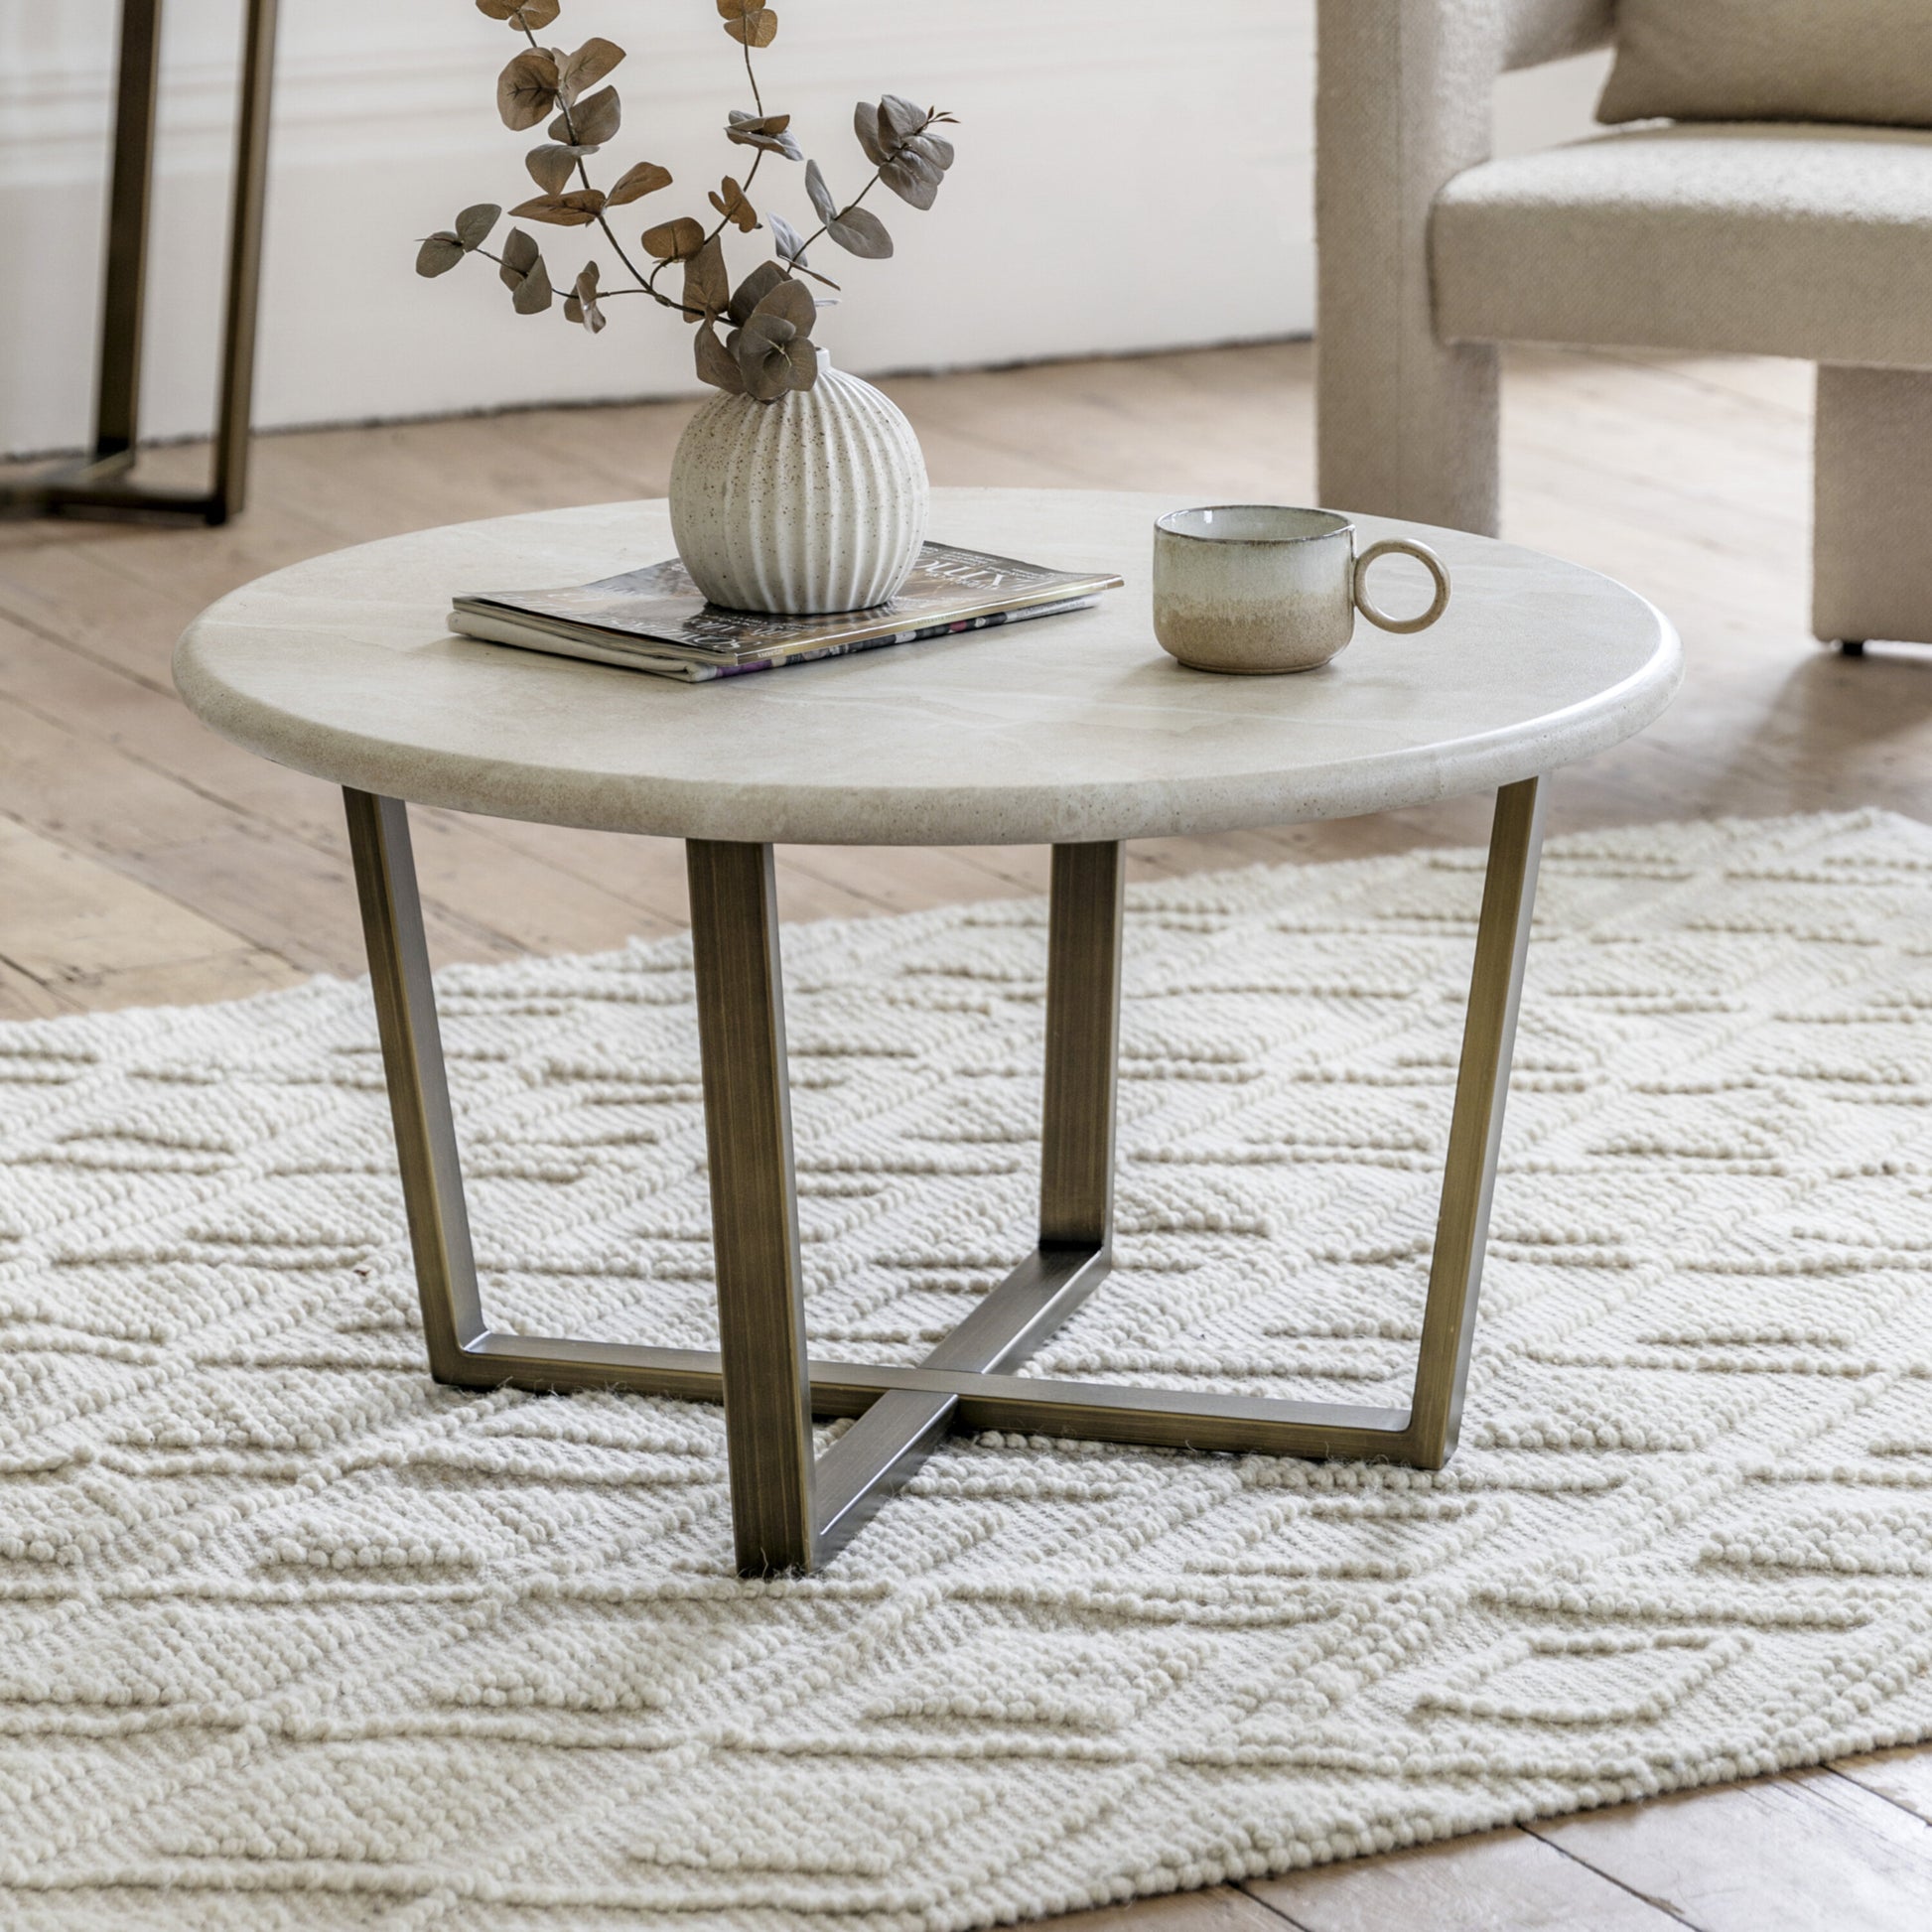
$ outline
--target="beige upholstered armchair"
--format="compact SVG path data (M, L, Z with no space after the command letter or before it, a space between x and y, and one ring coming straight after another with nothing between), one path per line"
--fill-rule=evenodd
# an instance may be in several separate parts
M1614 0L1317 0L1318 480L1322 502L1491 533L1497 519L1497 343L1516 342L1767 353L1817 362L1813 629L1854 649L1870 636L1932 643L1932 132L1798 122L1640 124L1540 153L1490 159L1491 93L1498 74L1602 44L1613 31Z

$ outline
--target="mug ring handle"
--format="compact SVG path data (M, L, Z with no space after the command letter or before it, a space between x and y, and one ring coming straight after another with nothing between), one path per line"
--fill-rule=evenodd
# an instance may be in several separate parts
M1395 538L1378 541L1366 548L1353 565L1352 599L1363 617L1386 631L1404 634L1417 632L1435 623L1449 608L1451 582L1446 565L1435 551L1423 543L1407 539ZM1426 611L1411 619L1392 619L1377 608L1366 593L1366 574L1371 563L1387 554L1406 554L1421 561L1434 579L1434 599Z

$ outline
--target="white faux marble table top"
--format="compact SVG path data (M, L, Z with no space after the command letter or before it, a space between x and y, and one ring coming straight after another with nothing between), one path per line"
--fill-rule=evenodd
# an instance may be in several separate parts
M1209 831L1400 808L1531 777L1626 739L1660 715L1680 677L1680 647L1670 623L1644 600L1594 572L1470 534L1360 517L1361 540L1415 534L1449 562L1454 599L1436 627L1407 637L1358 624L1353 644L1322 670L1264 679L1188 671L1162 653L1152 633L1148 582L1154 517L1187 500L1171 494L958 489L933 492L932 537L1056 567L1117 570L1128 583L1087 612L699 685L455 637L445 623L452 594L577 584L674 553L663 500L591 506L433 529L348 549L276 572L219 600L187 630L174 660L182 695L214 730L271 759L349 787L462 810L602 829L723 840L901 844L1078 842Z

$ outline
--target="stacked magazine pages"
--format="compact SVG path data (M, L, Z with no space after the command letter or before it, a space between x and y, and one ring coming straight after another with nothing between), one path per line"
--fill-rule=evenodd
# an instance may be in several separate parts
M898 595L887 606L821 617L789 618L727 610L707 603L675 559L569 589L459 596L449 617L453 630L479 639L623 666L697 682L966 631L1086 608L1124 581L1116 575L1054 571L988 554L927 542Z

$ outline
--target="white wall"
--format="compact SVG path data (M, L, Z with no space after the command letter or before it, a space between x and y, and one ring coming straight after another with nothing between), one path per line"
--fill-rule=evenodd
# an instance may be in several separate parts
M1296 334L1311 320L1311 0L818 0L783 9L779 41L759 59L761 84L838 188L863 178L849 127L852 100L891 88L959 113L959 165L930 213L883 203L899 253L874 264L818 247L848 295L819 332L841 363L859 371L956 365ZM614 302L610 328L594 342L551 315L515 319L488 263L472 262L433 284L413 276L414 243L474 200L512 204L531 191L520 160L533 138L502 129L493 109L493 75L518 43L466 0L395 0L350 6L284 0L256 414L265 426L427 414L532 400L689 393L688 334L664 313ZM0 447L13 454L76 446L89 405L115 0L0 1ZM169 0L143 430L160 438L205 431L211 417L239 0ZM674 170L677 186L623 211L627 232L702 204L703 189L750 159L717 133L727 107L749 104L736 54L708 0L570 0L546 40L571 47L599 31L631 50L617 75L628 124L603 160L656 159ZM770 157L758 184L794 222L808 214L798 168ZM582 265L591 231L535 228L559 280ZM1576 115L1562 87L1526 95L1528 122Z

